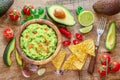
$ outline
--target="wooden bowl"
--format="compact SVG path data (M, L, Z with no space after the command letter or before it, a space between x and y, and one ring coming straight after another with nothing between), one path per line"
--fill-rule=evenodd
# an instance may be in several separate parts
M16 40L15 45L16 43L16 48L22 59L31 64L38 65L42 65L47 63L51 61L58 53L61 48L61 35L58 29L54 24L47 20L39 19L35 19L30 21L29 21L24 24L20 27L18 29L17 33L15 37L15 42ZM56 49L54 53L48 58L44 60L40 60L39 62L39 60L35 60L31 59L25 55L24 56L23 52L20 47L20 40L21 34L26 27L31 24L33 24L34 23L45 24L52 28L56 33L58 41Z

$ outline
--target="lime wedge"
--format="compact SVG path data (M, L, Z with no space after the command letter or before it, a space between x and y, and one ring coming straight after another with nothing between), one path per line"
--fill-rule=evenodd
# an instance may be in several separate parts
M93 28L93 25L90 25L90 26L79 29L80 32L82 33L86 33L90 32Z
M78 16L78 19L79 23L83 26L91 26L89 25L93 24L94 20L94 14L90 11L85 11L81 12Z

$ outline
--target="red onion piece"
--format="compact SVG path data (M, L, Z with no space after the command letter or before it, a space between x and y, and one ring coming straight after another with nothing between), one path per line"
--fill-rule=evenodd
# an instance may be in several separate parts
M30 71L23 68L22 69L22 75L27 78L30 77Z
M38 70L38 66L37 65L33 65L33 64L29 66L29 70L34 72Z

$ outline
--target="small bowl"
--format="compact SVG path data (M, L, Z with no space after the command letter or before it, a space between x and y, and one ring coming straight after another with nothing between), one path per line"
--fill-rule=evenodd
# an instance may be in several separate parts
M22 59L31 64L37 65L41 65L46 64L52 60L58 53L61 48L61 44L62 38L61 40L61 35L57 27L55 26L57 25L55 25L51 22L47 20L39 19L35 19L30 21L29 21L24 24L20 27L18 29L17 33L15 37L15 42L16 48L18 52ZM21 48L20 47L20 40L21 34L28 25L33 24L33 23L44 24L45 24L52 28L56 33L58 42L56 48L55 52L48 58L44 60L35 60L31 59L25 55Z

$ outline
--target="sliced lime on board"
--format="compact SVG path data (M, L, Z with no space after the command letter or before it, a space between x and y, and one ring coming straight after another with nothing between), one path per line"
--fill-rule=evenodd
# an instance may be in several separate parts
M81 25L84 26L91 26L89 25L93 24L94 20L94 14L90 11L85 10L87 11L82 11L78 16L78 20Z
M93 25L90 25L90 26L79 29L80 33L84 33L84 34L89 32L93 29Z

